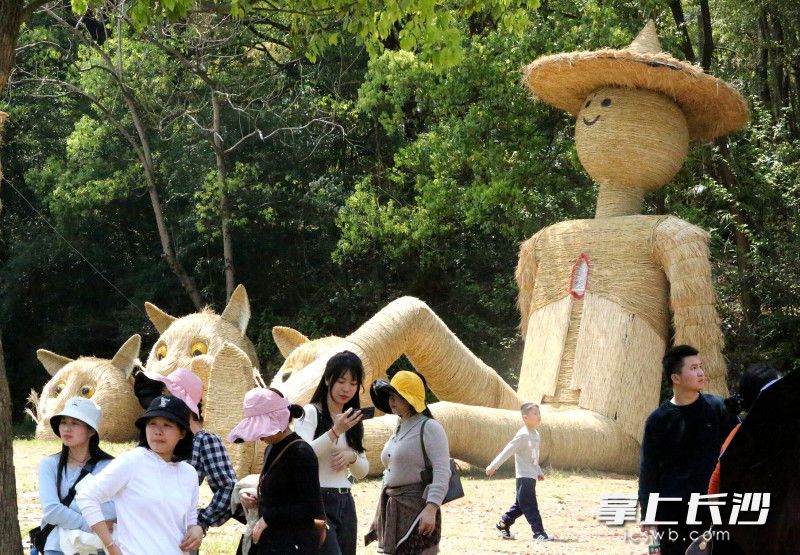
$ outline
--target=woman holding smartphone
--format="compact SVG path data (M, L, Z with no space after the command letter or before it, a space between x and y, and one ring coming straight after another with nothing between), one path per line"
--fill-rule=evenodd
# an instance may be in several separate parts
M350 476L357 479L365 478L369 468L363 445L364 431L359 399L364 373L362 363L358 356L347 350L333 356L328 361L323 375L312 397L310 404L304 407L305 416L296 422L295 429L297 434L311 445L319 461L319 477L325 511L329 526L327 538L319 553L330 555L355 555L357 542L357 519L354 501L351 492Z

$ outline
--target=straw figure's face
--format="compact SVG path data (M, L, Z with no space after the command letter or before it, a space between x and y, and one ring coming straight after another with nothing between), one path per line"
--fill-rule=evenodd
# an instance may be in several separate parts
M281 353L285 357L285 361L273 379L271 386L284 391L281 387L291 376L308 365L319 357L326 351L342 341L340 337L332 336L311 340L298 331L291 328L276 325L273 329L273 337Z
M599 184L653 190L658 189L674 177L686 158L689 140L689 134L685 116L677 104L662 94L642 89L614 88L609 87L599 89L587 96L577 117L575 139L579 159L589 175Z
M43 349L37 352L38 357L52 377L44 387L40 396L33 391L29 399L33 407L27 411L37 423L36 437L40 439L56 439L50 424L50 418L64 409L67 400L78 396L92 399L103 411L100 427L100 439L108 441L127 441L137 438L137 433L134 424L136 418L141 415L142 410L135 396L130 376L139 352L140 336L133 336L111 360L83 356L74 361Z
M152 348L145 365L146 370L166 376L178 368L192 368L192 361L202 356L211 365L214 358L226 342L236 346L246 354L255 368L259 365L253 343L246 337L245 332L250 314L249 301L243 287L239 286L221 316L208 309L179 318L173 317L148 302L146 308L149 317L161 335ZM206 385L208 377L200 375Z

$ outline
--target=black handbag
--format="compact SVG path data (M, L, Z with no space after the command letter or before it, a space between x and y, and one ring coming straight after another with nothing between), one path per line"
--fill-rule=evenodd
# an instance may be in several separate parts
M47 539L49 535L56 526L53 524L48 524L43 527L37 526L29 531L29 538L30 544L34 546L39 553L44 553ZM89 461L82 469L78 477L68 491L66 497L62 499L59 494L60 502L68 507L72 502L76 494L76 486L87 474L91 473L95 466L96 461Z
M459 473L459 468L454 459L450 457L450 476L448 484L448 488L442 503L442 505L465 496ZM429 484L433 482L433 469L426 450L424 440L424 427L429 419L426 418L421 425L420 434L420 440L424 461L425 468L420 473L422 483Z

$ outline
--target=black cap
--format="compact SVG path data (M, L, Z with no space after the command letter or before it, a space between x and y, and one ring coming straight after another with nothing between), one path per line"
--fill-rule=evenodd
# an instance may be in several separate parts
M189 419L191 411L185 403L180 398L169 396L159 396L153 399L145 413L135 421L136 426L142 429L151 418L162 417L176 423L185 430L190 431Z
M370 388L370 396L374 405L380 410L386 414L392 414L390 406L388 402L389 395L393 393L400 396L396 389L388 382L382 379L377 379L372 384Z
M143 409L148 409L153 400L161 395L165 385L164 383L148 378L143 371L137 371L134 376L134 392L139 402Z

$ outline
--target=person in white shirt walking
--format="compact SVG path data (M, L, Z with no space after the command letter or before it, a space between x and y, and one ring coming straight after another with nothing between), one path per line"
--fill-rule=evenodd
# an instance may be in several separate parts
M355 555L357 546L357 517L349 478L362 479L367 475L369 468L363 445L364 432L359 397L363 382L364 374L362 363L358 356L348 350L332 356L328 361L323 375L309 405L304 406L305 416L295 423L295 432L310 444L319 460L319 478L326 515L330 528L326 541L318 553L328 555Z
M504 539L515 539L509 529L519 517L524 515L531 527L534 541L547 541L551 539L544 530L536 496L536 481L545 479L539 464L540 434L536 429L541 421L539 406L533 403L526 403L521 406L522 419L524 424L512 439L486 468L486 475L491 478L500 466L513 454L515 459L516 485L516 500L495 526Z
M176 397L160 396L154 399L147 410L135 423L141 433L138 447L119 456L91 481L79 484L76 500L87 522L104 543L107 555L179 555L198 548L203 538L203 530L197 523L197 511L199 492L197 473L186 461L191 457L193 438L189 423L190 410L184 402ZM118 518L117 541L113 540L101 513L100 504L109 500L114 500Z

